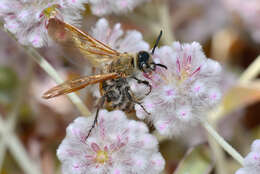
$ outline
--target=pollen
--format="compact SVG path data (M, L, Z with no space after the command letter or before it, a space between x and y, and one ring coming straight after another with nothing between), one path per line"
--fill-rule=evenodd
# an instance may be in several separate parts
M59 7L59 5L55 4L43 10L43 15L48 18L50 18L56 16L57 12L57 10Z
M190 75L190 74L189 70L185 69L183 69L180 74L180 81L182 82L186 80Z
M99 163L103 164L107 162L109 158L108 156L108 152L100 150L100 151L97 152L96 157L95 159L97 163Z

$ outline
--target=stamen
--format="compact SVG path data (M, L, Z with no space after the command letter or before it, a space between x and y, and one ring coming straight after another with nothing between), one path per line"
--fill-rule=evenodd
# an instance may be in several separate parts
M109 157L108 159L108 152L100 150L101 151L98 151L95 159L97 163L101 163L102 164L108 161Z
M188 56L188 61L187 59L188 64L191 64L191 56Z
M178 57L176 62L177 64L177 68L179 74L181 70L181 67L180 62Z
M49 19L56 16L57 14L57 9L60 8L60 5L56 4L53 5L43 10L42 15L41 13L40 17L44 16L48 18Z
M198 72L200 71L201 67L199 67L189 76L192 76Z

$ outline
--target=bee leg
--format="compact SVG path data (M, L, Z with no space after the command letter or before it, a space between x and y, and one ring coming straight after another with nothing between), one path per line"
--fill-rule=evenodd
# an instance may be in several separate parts
M139 105L140 106L141 106L144 111L149 115L151 115L140 102L136 101L132 96L129 91L130 91L130 88L125 88L125 92L128 99L132 102Z
M150 94L152 90L152 86L149 82L145 80L141 80L135 77L131 77L136 80L138 84L142 84L141 83L149 87L149 92L145 94L146 96Z
M99 110L102 108L105 102L105 100L107 96L105 95L101 97L98 103L97 109L94 121L85 139L85 140L90 136L91 132L94 128L98 121Z

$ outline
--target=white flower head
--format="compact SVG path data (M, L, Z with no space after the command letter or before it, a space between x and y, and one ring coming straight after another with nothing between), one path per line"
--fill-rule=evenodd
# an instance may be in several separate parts
M98 119L98 123L91 133L87 140L86 137L94 119L93 117L78 117L67 129L67 134L57 151L58 158L62 162L63 174L77 174L86 173L101 174L105 173L118 174L135 174L150 173L155 174L159 173L163 170L165 163L164 159L158 151L157 143L158 143L155 137L148 133L148 127L143 123L132 120L128 120L122 111L115 111L109 112L105 110L101 110Z
M90 0L91 7L92 13L98 16L107 15L107 14L116 13L116 14L121 13L125 13L129 11L131 11L137 6L145 2L147 2L150 0Z
M96 25L92 30L92 36L96 39L104 43L114 49L123 53L124 52L134 53L143 50L148 50L149 48L149 44L143 40L142 34L139 32L135 30L129 30L125 32L121 29L121 27L120 23L115 24L113 27L110 27L108 21L104 18L102 18L97 21Z
M245 157L244 162L243 168L239 169L236 173L237 174L259 174L260 172L260 139L254 141L251 147L251 152Z
M204 117L207 111L216 105L221 100L221 93L219 87L219 76L221 71L221 67L216 61L206 58L199 43L194 42L190 44L181 44L178 42L174 42L171 47L169 46L164 46L156 50L154 55L154 59L156 62L167 66L168 70L158 67L154 73L150 75L145 75L153 87L152 92L144 98L143 103L144 106L151 115L147 115L140 106L136 105L137 115L140 119L146 117L152 121L158 131L162 134L170 136L179 134L187 129L192 125L196 125L199 117Z
M83 3L85 3L89 0L23 0L25 1L17 0L0 0L0 15L5 21L4 27L14 34L15 34L18 40L22 44L27 45L31 45L35 47L41 47L48 42L48 38L46 26L48 22L48 18L54 15L62 20L71 24L78 24L79 19L81 18L80 11L84 9Z

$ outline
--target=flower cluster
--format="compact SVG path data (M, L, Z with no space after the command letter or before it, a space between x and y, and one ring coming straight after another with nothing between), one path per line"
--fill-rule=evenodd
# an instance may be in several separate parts
M44 45L48 40L47 32L46 27L48 20L48 18L54 15L71 24L77 24L79 19L81 18L80 11L84 9L83 3L87 2L89 0L0 0L0 16L4 19L5 23L4 27L14 34L15 34L20 43L27 45L31 45L35 47L40 47Z
M149 1L150 0L89 0L89 2L91 5L91 9L93 13L94 14L100 16L113 13L124 13L128 11L132 10L141 3Z
M102 18L97 21L96 25L92 30L92 36L96 39L106 44L112 48L121 52L125 52L134 53L143 50L148 50L149 48L149 44L143 40L142 34L139 32L135 30L130 30L125 33L124 32L121 28L121 27L120 23L115 24L112 29L111 26L110 28L108 21L104 18Z
M155 174L159 173L163 170L165 162L158 150L156 138L148 133L148 127L143 123L132 120L128 120L123 112L119 111L115 111L109 112L105 110L101 110L98 119L98 123L91 133L91 135L86 139L89 130L93 123L94 117L89 117L87 118L83 117L77 118L67 129L67 135L57 150L57 154L62 163L63 173L68 174L92 173L99 174L105 173L118 174L128 173L129 174L135 174L150 173Z
M235 173L238 174L259 174L260 172L260 139L254 141L251 147L251 151L246 157L244 160L244 167L240 169Z
M216 61L206 58L199 43L194 42L190 44L181 44L178 42L174 42L171 47L169 46L164 46L156 50L153 58L156 63L160 63L165 65L169 68L167 70L157 67L156 72L150 75L145 74L146 78L149 80L153 87L151 94L145 97L143 101L143 105L150 114L151 115L146 114L140 106L136 105L137 116L141 119L147 118L152 121L156 128L161 134L170 136L177 135L198 123L198 118L204 117L207 113L207 111L216 105L220 101L221 95L219 88L219 77L221 70L221 66Z
M229 10L236 13L241 16L242 19L247 29L248 28L251 32L252 36L255 41L260 42L260 25L259 21L260 13L260 1L258 0L252 0L248 1L240 0L223 0L223 2Z

